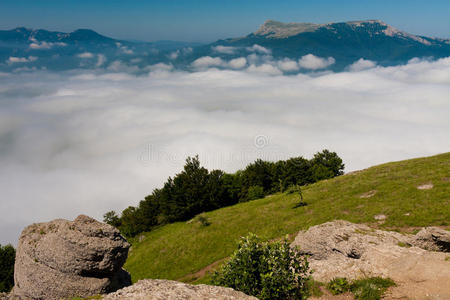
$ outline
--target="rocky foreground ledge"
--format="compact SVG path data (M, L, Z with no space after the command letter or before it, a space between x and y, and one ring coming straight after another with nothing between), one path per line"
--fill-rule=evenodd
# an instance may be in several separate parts
M129 244L114 227L97 221L82 214L73 221L60 220L30 225L22 232L17 249L15 269L15 286L10 294L0 294L0 300L70 299L73 295L84 297L101 294L105 300L127 299L146 300L199 299L250 300L255 298L229 288L205 285L191 285L179 282L166 280L142 280L132 286L130 276L122 267L128 255ZM309 255L310 266L314 270L313 277L319 281L326 282L336 277L344 277L350 279L378 276L392 278L398 286L390 289L383 299L450 299L450 232L441 228L433 227L424 228L415 235L373 229L367 226L338 220L311 227L307 230L299 232L292 245L298 247L301 253Z
M388 277L394 280L398 286L391 289L384 299L450 299L450 232L437 227L428 227L421 230L415 235L373 229L365 225L338 220L311 227L307 230L299 232L292 245L298 247L303 254L308 254L310 266L314 271L313 276L317 281L327 282L336 277L344 277L348 279L354 279L368 277Z

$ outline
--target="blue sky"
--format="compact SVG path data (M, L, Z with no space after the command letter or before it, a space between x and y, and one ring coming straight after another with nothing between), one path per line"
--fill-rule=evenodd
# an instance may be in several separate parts
M323 23L339 21L370 19L380 19L400 29L417 34L450 38L450 0L431 0L427 1L411 0L370 1L366 0L311 0L307 1L297 0L276 1L260 0L163 0L159 1L149 0L15 0L0 0L0 29L9 29L19 26L64 31L71 31L78 28L91 28L103 34L118 38L136 39L150 41L163 39L206 42L222 38L240 36L255 31L259 25L267 19L272 19L288 22L308 22Z

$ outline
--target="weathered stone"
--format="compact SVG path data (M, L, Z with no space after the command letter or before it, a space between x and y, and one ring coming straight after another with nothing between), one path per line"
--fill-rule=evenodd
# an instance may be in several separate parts
M0 292L0 300L7 300L8 298L8 293L4 293Z
M239 299L246 300L258 300L256 298L234 290L230 288L199 284L201 285L191 285L175 281L163 280L155 280L147 279L138 281L136 284L122 289L103 297L104 300L165 300L169 300L190 299L195 300L199 299L204 300L214 300L218 299L225 300L235 300Z
M399 233L372 229L365 225L355 224L345 221L334 221L311 227L306 231L299 232L292 245L300 248L300 253L309 254L310 267L314 270L313 277L317 280L326 282L336 277L345 277L349 279L377 276L392 278L398 285L390 291L392 297L414 299L450 299L450 261L448 261L446 253L428 251L413 245L417 238L413 235L404 235Z
M107 224L101 223L82 214L73 221L59 219L46 223L33 224L24 229L20 237L16 255L14 295L27 299L58 299L73 296L86 296L109 292L125 286L131 284L130 275L121 269L127 257L128 250L130 246L115 228Z
M427 227L418 232L412 242L413 245L429 250L433 251L450 252L450 232L440 228L436 227Z

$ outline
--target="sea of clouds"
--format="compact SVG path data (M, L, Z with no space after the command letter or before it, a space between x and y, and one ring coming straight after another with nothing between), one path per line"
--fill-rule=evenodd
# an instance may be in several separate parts
M101 219L105 212L111 210L120 211L130 205L135 205L170 176L180 171L187 156L198 154L202 163L209 168L219 168L232 173L258 158L277 160L297 156L311 157L315 152L327 148L338 153L346 163L346 171L361 169L380 163L450 151L450 58L432 61L415 59L405 65L393 67L378 67L375 62L359 60L342 73L319 71L321 67L334 63L333 58L304 57L298 61L262 59L254 56L228 61L206 57L195 63L196 72L177 71L170 65L159 64L148 68L149 74L135 76L120 68L110 71L76 71L57 73L43 71L0 73L0 243L16 242L23 227L31 223L58 218L72 218L82 213ZM297 70L301 68L317 70L308 74L285 75L284 70ZM216 51L233 51L221 48Z

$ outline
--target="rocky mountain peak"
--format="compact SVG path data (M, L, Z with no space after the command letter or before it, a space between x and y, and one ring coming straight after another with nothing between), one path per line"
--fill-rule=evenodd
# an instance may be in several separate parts
M296 35L305 32L313 32L323 25L311 23L285 23L277 21L271 20L266 20L254 34L257 35L266 36L270 38L283 38Z
M380 20L374 20L366 20L332 23L323 24L305 23L297 23L293 22L289 23L285 23L273 20L268 20L264 22L256 32L253 33L256 35L263 36L269 38L285 38L308 32L314 32L320 28L325 28L336 32L336 26L344 24L351 27L355 30L365 29L369 35L383 35L391 37L395 37L405 39L409 39L424 44L429 45L431 44L429 40L422 37L407 33L396 28Z

